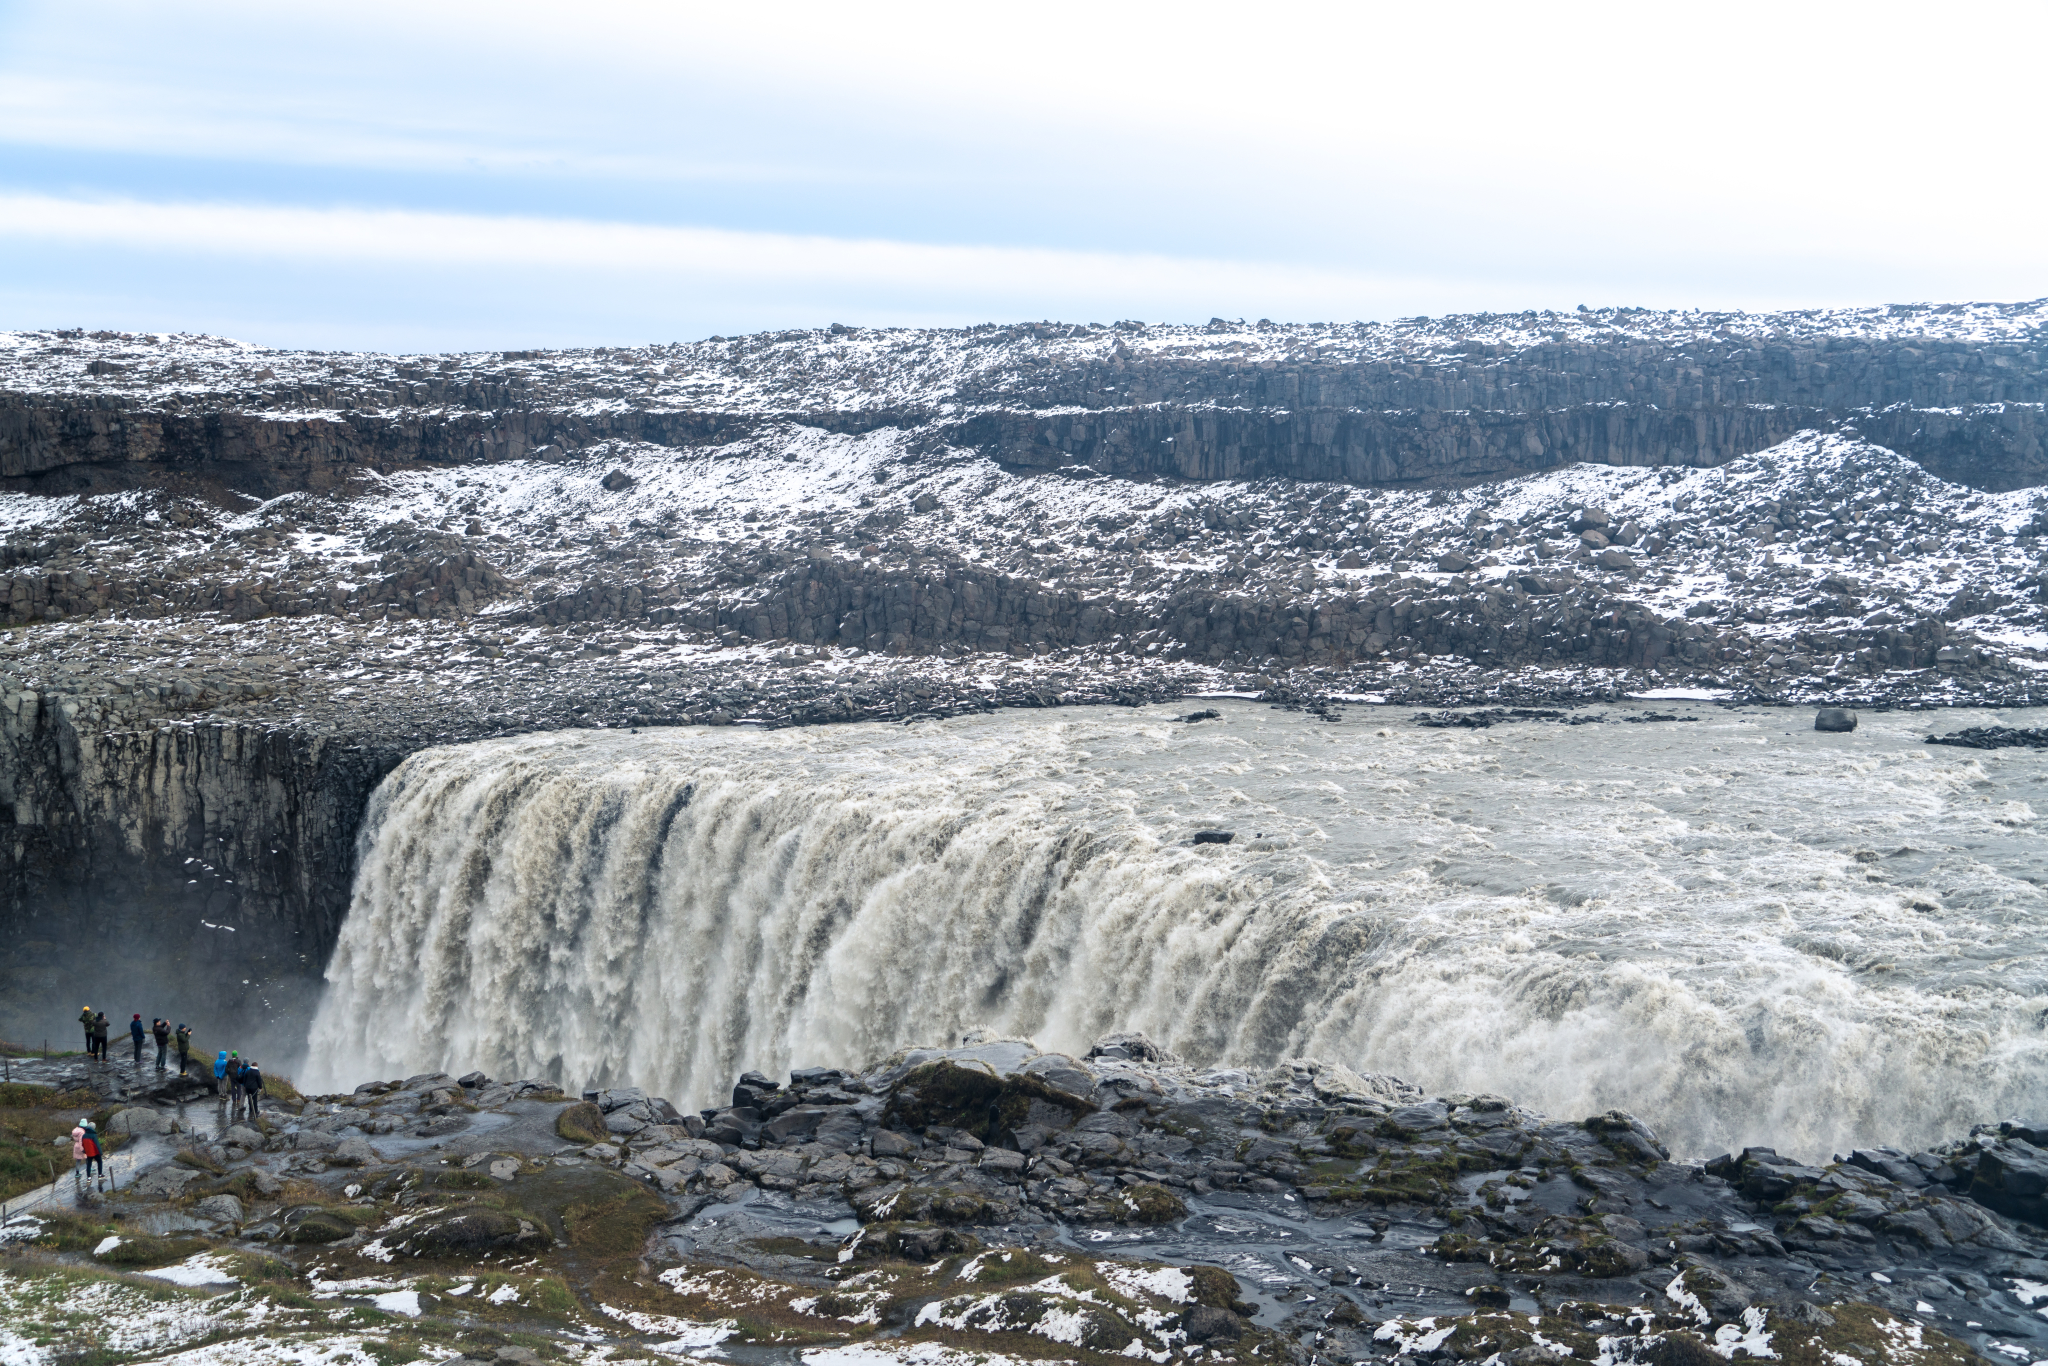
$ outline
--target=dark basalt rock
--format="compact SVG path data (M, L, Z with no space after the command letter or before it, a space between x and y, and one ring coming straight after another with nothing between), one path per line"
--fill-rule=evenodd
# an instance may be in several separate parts
M2041 749L2048 748L2048 728L2020 728L1993 726L1989 727L1972 727L1942 736L1928 736L1928 744L1983 749L2018 747Z
M1088 1060L1038 1052L1023 1042L910 1052L860 1070L799 1069L783 1085L756 1073L743 1086L797 1105L724 1143L719 1122L697 1137L681 1124L648 1124L565 1153L553 1136L556 1115L601 1109L522 1082L469 1090L479 1108L513 1118L449 1142L439 1168L388 1164L373 1151L381 1110L409 1111L419 1091L376 1086L277 1112L267 1160L230 1146L176 1183L134 1181L138 1217L152 1200L239 1195L248 1221L288 1243L348 1243L393 1200L406 1220L374 1234L388 1251L440 1260L489 1259L544 1249L554 1207L630 1196L644 1225L682 1252L764 1272L967 1258L984 1249L1087 1247L1089 1261L1118 1257L1111 1229L1188 1264L1178 1324L1191 1340L1214 1347L1272 1331L1307 1352L1388 1358L1430 1339L1456 1359L1541 1364L1531 1326L1550 1344L1630 1339L1616 1360L1689 1360L1695 1347L1766 1326L1779 1345L1853 1342L1882 1323L1915 1323L1926 1341L2023 1344L2033 1357L2048 1355L2048 1327L2015 1290L2048 1281L2048 1158L2040 1125L2014 1119L1924 1153L1875 1146L1823 1163L1757 1146L1701 1164L1673 1158L1642 1117L1612 1110L1575 1122L1549 1119L1491 1095L1384 1101L1413 1091L1310 1061L1248 1076L1145 1060L1142 1035L1108 1035ZM807 1228L851 1214L860 1232L791 1257L738 1212L798 1210ZM1240 1255L1244 1230L1285 1231L1284 1290L1246 1285L1211 1263ZM363 1204L265 1209L285 1180L359 1183ZM949 1313L990 1314L1013 1293L1004 1323L1031 1321L1044 1306L1008 1282L995 1299L949 1298ZM363 1168L322 1175L336 1140L372 1150ZM615 1115L665 1102L614 1090ZM29 1080L65 1074L61 1063L19 1062ZM638 1221L620 1238L620 1256L640 1237ZM1526 1293L1541 1312L1508 1311ZM919 1307L888 1309L906 1327Z

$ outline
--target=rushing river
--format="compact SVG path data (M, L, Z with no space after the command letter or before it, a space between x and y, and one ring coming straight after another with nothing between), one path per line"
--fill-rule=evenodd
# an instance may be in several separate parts
M1809 712L1659 703L1697 721L1625 723L1641 704L1609 708L1604 724L1514 723L1478 731L1426 729L1385 710L1355 708L1341 725L1251 703L1219 703L1222 719L1186 725L1179 708L1055 710L899 726L556 733L421 752L396 771L371 800L354 898L310 1040L312 1084L329 1087L441 1068L644 1086L688 1106L715 1104L741 1069L849 1064L982 1028L1073 1051L1109 1029L1142 1029L1193 1061L1252 1065L1309 1055L1401 1076L1436 1093L1491 1091L1565 1117L1621 1106L1646 1116L1683 1155L1765 1141L1810 1157L1874 1142L1924 1143L2033 1106L2048 1090L2047 856L2034 806L2048 798L2048 753L1928 747L1928 732L2015 718L1974 713L1866 715L1853 735L1814 734ZM1230 844L1191 844L1208 828L1235 831Z

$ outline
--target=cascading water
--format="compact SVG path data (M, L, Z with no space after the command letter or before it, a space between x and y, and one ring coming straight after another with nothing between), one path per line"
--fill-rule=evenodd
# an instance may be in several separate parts
M1255 1065L1303 1054L1401 1075L1435 1091L1495 1091L1560 1115L1624 1106L1648 1116L1685 1152L1774 1139L1791 1152L1933 1139L2031 1102L2048 1078L2041 941L2048 866L2023 794L2038 791L2048 755L1927 750L1906 718L1871 717L1854 736L1812 736L1788 712L1713 712L1691 725L1520 725L1462 733L1359 721L1336 727L1266 708L1226 704L1224 721L1185 725L1156 710L1010 714L904 727L549 734L419 753L386 780L367 811L357 884L310 1038L312 1085L327 1087L441 1068L645 1086L685 1104L714 1104L741 1069L857 1062L986 1027L1073 1051L1106 1029L1141 1028L1195 1061ZM1236 830L1233 844L1189 844L1209 824Z

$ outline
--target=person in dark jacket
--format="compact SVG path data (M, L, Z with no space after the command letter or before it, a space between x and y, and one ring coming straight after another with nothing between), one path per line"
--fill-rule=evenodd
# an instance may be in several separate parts
M177 1028L175 1036L179 1061L179 1073L181 1077L187 1075L190 1058L192 1032L189 1026L181 1022Z
M105 1012L101 1011L95 1014L93 1025L93 1038L95 1054L100 1062L104 1063L108 1062L108 1046L110 1035L110 1025Z
M94 1012L88 1004L82 1008L79 1020L83 1028L86 1048L89 1057L94 1056L94 1039L93 1028Z
M257 1117L263 1086L263 1078L257 1065L252 1061L246 1061L241 1074L242 1087L246 1096L246 1118L253 1121Z
M170 1023L166 1019L158 1018L152 1022L151 1033L156 1045L155 1072L162 1073L166 1071L167 1052L171 1033Z
M133 1063L138 1069L141 1064L143 1047L148 1031L139 1013L134 1013L129 1027L133 1048Z
M239 1118L245 1092L242 1085L241 1074L245 1064L238 1052L230 1050L224 1079L228 1092L231 1119Z

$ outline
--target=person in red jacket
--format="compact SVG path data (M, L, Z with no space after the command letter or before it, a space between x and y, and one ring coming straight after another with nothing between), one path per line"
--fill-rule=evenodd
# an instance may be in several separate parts
M74 1162L83 1161L83 1176L86 1181L92 1180L96 1170L102 1184L105 1178L103 1153L94 1121L88 1118L82 1118L72 1134L73 1142ZM74 1172L75 1178L80 1174L75 1164Z

